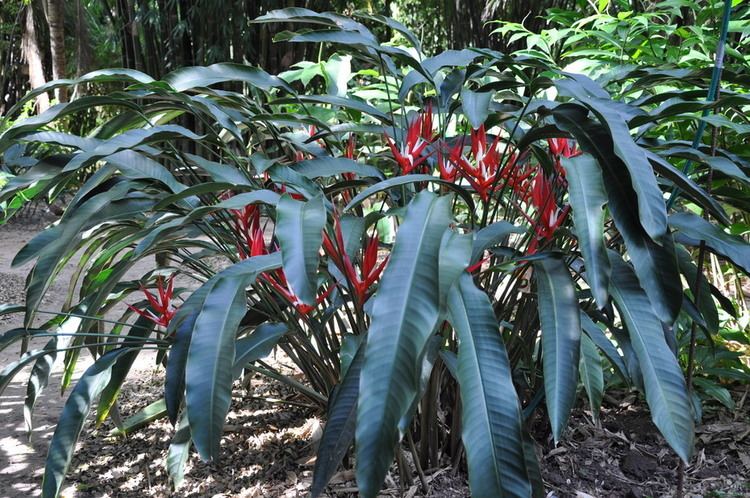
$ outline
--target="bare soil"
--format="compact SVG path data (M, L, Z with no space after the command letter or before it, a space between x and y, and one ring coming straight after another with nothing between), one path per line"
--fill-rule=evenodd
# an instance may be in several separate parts
M184 483L176 493L171 491L164 464L169 443L175 429L165 420L159 420L126 437L110 437L111 421L96 429L86 426L63 491L64 497L306 497L310 487L316 442L323 428L319 414L285 386L258 376L234 390L232 408L225 427L220 464L206 465L193 453L189 459ZM627 497L672 496L675 492L677 460L653 425L642 400L630 393L612 393L597 423L581 405L575 410L563 442L555 447L542 413L536 417L531 427L548 497ZM61 368L58 364L34 412L34 430L28 440L23 419L23 405L30 368L18 375L0 398L0 498L38 496L48 443L66 398L59 390ZM732 389L737 408L735 413L709 406L703 422L698 428L696 454L686 471L685 496L750 497L750 404L747 385ZM43 221L29 221L0 227L0 303L22 303L24 280L30 266L10 268L12 257L41 228ZM470 496L463 470L446 467L427 471L428 491L422 489L415 474L413 483L400 487L396 470L388 476L382 496L459 498ZM141 353L120 398L123 418L131 415L160 397L164 372L156 366L153 354ZM344 469L335 476L329 488L330 497L356 497L357 489L353 471ZM48 294L45 307L54 311L62 304L70 271L68 267ZM22 325L21 315L0 317L0 332ZM16 359L19 351L16 346L0 352L0 368ZM83 358L75 375L79 376L92 360ZM147 261L133 271L137 277L148 269ZM281 355L273 360L282 366L286 361Z

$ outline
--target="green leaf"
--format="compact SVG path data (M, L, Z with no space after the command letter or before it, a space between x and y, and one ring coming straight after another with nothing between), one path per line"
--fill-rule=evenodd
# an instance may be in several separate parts
M442 238L439 255L439 275L440 307L444 308L448 297L449 291L458 278L464 273L470 262L472 248L473 238L472 234L462 234L452 230L446 230Z
M277 204L276 235L279 241L285 275L293 291L302 302L311 305L315 303L318 285L317 278L320 248L322 244L322 232L326 222L326 211L322 196L317 196L306 202L296 201L288 195L283 195Z
M615 346L608 337L604 334L603 330L596 325L587 314L581 311L580 315L582 328L586 336L595 343L598 348L602 351L610 362L619 373L624 380L629 382L629 371L622 357Z
M374 194L398 186L420 182L429 182L438 183L447 187L454 191L466 202L470 212L474 212L475 206L470 194L465 190L452 182L447 181L431 175L419 174L411 174L402 176L390 178L370 186L358 194L345 206L344 211L348 211L355 207Z
M106 386L110 379L111 367L122 354L129 352L129 348L124 348L111 351L101 357L83 373L69 397L58 420L55 431L50 442L42 485L42 498L53 498L58 496L66 473L70 464L75 447L83 427L85 420L91 409L92 404Z
M601 170L593 156L586 154L575 157L564 159L561 162L566 172L570 202L573 213L575 232L583 255L586 272L586 279L592 290L593 295L600 309L607 305L609 295L608 292L610 268L604 241L604 206L607 201Z
M684 212L671 215L669 219L670 226L678 231L674 236L680 241L688 245L699 246L701 240L705 241L707 247L712 251L724 257L743 269L745 273L750 274L750 244L740 237L726 233L720 228L700 217L691 213Z
M177 489L183 483L185 468L189 456L192 443L187 415L184 413L180 420L176 431L171 442L168 452L166 461L166 465L169 475L169 479L172 484L173 489Z
M52 369L58 355L57 348L57 338L55 337L48 341L43 350L51 352L50 354L39 357L34 364L27 386L27 391L24 403L24 417L26 429L30 439L33 428L33 421L32 417L34 408L37 400L43 389L47 386Z
M143 345L142 339L148 337L152 331L155 324L145 316L139 316L128 334L122 343L123 345L135 347L132 351L120 357L113 366L110 381L101 394L100 399L97 405L97 416L96 421L97 425L101 424L107 417L120 392L121 387L140 351L136 346Z
M249 336L243 337L237 340L235 346L235 356L233 366L233 377L238 378L246 366L251 363L268 356L277 343L288 331L288 325L281 323L264 323L257 326Z
M541 322L544 378L547 409L555 441L559 440L565 428L576 397L581 330L579 307L574 284L566 266L562 260L550 257L539 260L534 263L537 284L539 316Z
M631 268L615 252L610 252L610 261L613 268L610 291L624 323L627 327L632 346L635 351L643 377L646 397L654 423L680 458L687 462L692 453L694 441L694 426L692 412L685 381L677 359L667 345L661 323L651 308L648 298L641 288Z
M518 234L525 232L524 228L512 224L504 220L500 220L485 227L474 233L474 239L471 260L472 264L476 263L482 258L484 251L498 244L511 234L514 233Z
M120 436L129 434L147 425L151 422L159 419L167 415L166 403L163 397L151 403L133 415L124 420L121 427L113 429L109 434L113 436Z
M205 87L219 83L230 82L242 82L269 92L273 88L282 88L294 94L291 87L279 77L270 75L259 68L231 63L218 63L206 67L198 66L180 68L168 74L164 79L174 90L179 92L198 87Z
M712 291L711 286L705 276L701 274L698 282L699 288L699 300L695 303L703 319L710 334L714 334L718 333L720 324L718 310L715 302L712 297ZM695 286L698 268L689 252L684 247L677 245L677 251L678 263L681 271L689 285L694 299L696 294Z
M601 88L588 78L581 75L566 75L573 79L558 80L554 83L562 93L574 96L595 114L610 136L614 154L620 159L627 170L631 179L632 186L636 193L637 209L641 224L649 236L654 239L661 237L667 232L667 219L665 202L661 191L658 186L653 170L643 149L634 142L629 129L622 115L623 108L607 98L595 97L588 97L581 89L585 87L595 87L597 92L602 92Z
M383 173L378 169L368 165L362 164L350 159L342 157L335 158L328 156L323 156L295 163L293 169L307 178L330 177L344 173L355 173L361 177L373 177L383 179Z
M185 365L185 402L193 441L203 461L214 461L218 458L224 422L230 405L233 374L231 367L235 358L235 339L239 325L246 312L247 304L246 289L261 273L278 267L278 255L273 254L254 257L239 263L220 273L212 280L212 284L200 306L190 333L191 338Z
M491 498L502 496L530 496L532 491L525 464L520 406L512 378L512 371L491 303L486 294L475 286L470 275L465 272L451 289L448 304L450 321L458 336L458 356L457 379L461 388L462 424L462 437L466 453L472 497Z
M579 369L580 376L588 397L590 408L592 412L592 416L595 421L599 421L599 414L601 407L604 388L603 370L601 359L596 345L585 333L581 338L581 353Z
M29 351L20 356L19 359L6 365L4 369L0 373L0 395L1 395L16 375L28 364L48 355L54 354L54 350L43 349Z
M671 233L653 241L642 226L638 216L637 201L629 176L620 159L614 154L612 138L601 125L595 123L586 117L586 112L569 104L561 104L552 111L557 124L563 129L573 134L583 150L595 156L602 170L604 183L608 198L608 206L615 224L623 238L640 283L648 295L654 309L662 320L667 323L673 323L679 312L682 302L682 292Z
M489 108L492 97L492 93L487 92L483 93L474 92L466 88L462 88L461 92L462 110L474 130L478 129L486 120L489 113Z
M450 197L438 197L424 190L416 195L408 207L404 221L398 232L392 253L376 294L373 298L372 317L361 375L356 434L357 448L357 479L362 497L373 497L377 495L394 455L394 447L401 437L398 429L400 421L408 411L417 392L419 374L423 366L417 362L437 324L439 313L439 252L442 236L450 221Z
M359 393L360 375L364 358L365 345L361 343L342 381L338 386L332 399L328 412L327 421L318 448L317 456L313 473L313 479L311 487L311 497L316 498L321 495L331 478L335 473L343 458L350 447L354 439L357 416L357 404Z

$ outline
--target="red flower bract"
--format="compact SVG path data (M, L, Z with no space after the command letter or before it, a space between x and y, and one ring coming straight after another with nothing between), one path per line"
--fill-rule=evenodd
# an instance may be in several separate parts
M379 278L387 262L387 257L379 264L377 263L379 242L377 234L372 237L365 237L363 252L359 273L357 272L353 263L346 252L339 219L334 217L334 240L332 240L328 233L324 233L323 242L323 248L336 266L346 277L359 304L363 304L368 298L368 290Z
M429 103L424 113L420 113L416 119L410 124L407 130L406 138L400 148L397 147L395 142L385 133L385 138L393 155L401 170L401 174L408 174L415 169L421 166L429 156L429 153L425 154L425 149L431 144L435 137L432 130L433 126L432 107Z
M131 305L127 305L131 310L157 324L165 328L168 327L169 323L176 313L177 309L171 304L173 293L173 286L174 274L169 277L165 288L162 277L157 277L157 295L153 295L150 291L143 287L140 288L149 303L150 309L142 310Z
M531 201L539 213L537 222L534 225L535 234L529 246L528 254L535 253L541 241L552 239L556 230L562 225L570 209L570 205L562 208L558 207L552 185L551 181L540 169L537 174L534 180L531 192Z

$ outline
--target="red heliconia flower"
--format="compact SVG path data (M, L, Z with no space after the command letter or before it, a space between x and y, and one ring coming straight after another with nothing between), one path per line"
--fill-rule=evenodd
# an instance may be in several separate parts
M561 164L561 158L568 158L577 156L582 153L573 140L565 138L549 138L547 140L550 152L552 156L555 169L561 179L565 179L565 171Z
M570 209L570 205L560 208L557 204L551 182L540 169L535 178L531 192L531 202L536 208L539 214L538 219L534 225L535 234L529 246L528 254L535 253L540 242L552 239L556 230L562 225Z
M150 309L142 310L130 305L126 305L133 311L160 326L167 328L169 323L176 313L177 308L172 305L173 287L174 274L169 277L165 288L162 277L157 277L157 295L154 295L144 287L140 288L150 305Z
M442 147L438 147L437 152L437 161L441 179L451 182L455 182L458 177L459 171L455 164L450 159L452 149L448 149L448 159L442 149Z
M425 149L431 144L435 137L433 131L433 120L431 104L428 104L425 112L420 114L408 127L406 137L399 150L394 142L386 133L385 138L395 159L399 165L402 174L408 174L415 169L421 166L429 156L429 153L425 154Z
M326 231L324 232L323 243L324 250L336 266L346 277L351 286L357 302L361 305L368 299L368 290L380 277L387 262L388 256L378 265L378 249L379 245L377 233L372 237L366 237L359 272L356 271L355 267L345 249L342 231L338 218L334 218L334 242Z
M484 124L477 129L471 131L471 151L472 163L463 153L463 143L459 143L451 149L449 157L450 161L457 166L466 179L485 202L489 199L490 191L495 184L502 155L500 151L500 139L499 135L489 146ZM513 162L509 160L506 165Z
M334 286L329 286L327 290L317 296L315 306L309 305L301 301L296 295L292 289L286 277L283 269L281 268L268 272L261 273L260 277L270 285L302 315L307 315L311 312L330 295ZM260 228L253 233L252 238L249 244L249 252L252 257L268 254L277 251L279 247L274 247L272 252L266 246L263 232Z

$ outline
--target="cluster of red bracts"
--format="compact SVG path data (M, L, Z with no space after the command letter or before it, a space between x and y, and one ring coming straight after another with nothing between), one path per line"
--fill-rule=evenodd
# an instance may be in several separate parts
M126 305L133 311L160 326L167 328L169 323L176 313L177 308L172 305L174 275L169 277L165 287L162 276L157 278L157 294L153 295L150 291L143 287L140 288L150 305L150 309L142 310L130 305Z
M315 305L309 305L303 302L299 299L291 288L283 269L280 268L269 272L265 272L260 275L260 278L269 284L279 295L293 306L302 315L306 315L311 312L330 295L334 286L329 286L326 290L318 295L316 299ZM246 240L248 251L240 251L240 255L241 259L268 254L278 250L278 246L273 246L271 251L266 245L262 228L258 227L251 235L250 239ZM243 253L248 255L243 257Z
M484 124L470 133L470 150L465 154L465 141L461 140L449 147L439 141L432 129L433 120L432 111L429 105L424 113L420 113L409 125L404 142L399 149L387 133L385 139L402 173L407 174L424 166L431 153L436 152L440 178L453 183L461 177L470 185L483 201L487 202L494 191L500 188L509 188L517 194L522 202L534 207L538 214L537 221L528 218L534 228L534 235L527 251L534 254L543 241L552 239L555 232L565 220L569 211L569 206L561 207L557 205L551 179L538 167L522 166L515 151L506 149L499 135L489 144ZM581 153L573 141L566 138L548 138L549 151L553 161L558 185L565 186L565 172L561 165L561 158L572 157Z
M344 275L351 286L351 290L358 304L362 305L369 297L368 290L379 278L387 262L387 257L378 265L378 254L379 240L377 234L372 237L365 237L362 259L358 273L345 248L342 231L338 218L334 216L334 238L332 239L328 233L324 231L323 240L323 249L335 265Z

